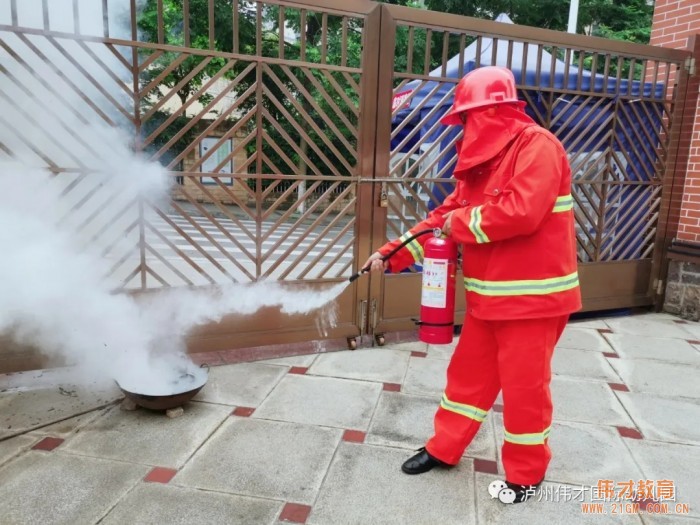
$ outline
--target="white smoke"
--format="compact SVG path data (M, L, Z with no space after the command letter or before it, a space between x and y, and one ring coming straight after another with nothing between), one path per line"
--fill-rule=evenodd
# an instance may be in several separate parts
M128 127L128 108L133 101L124 88L132 80L122 61L99 42L82 46L66 38L48 42L44 37L0 32L0 37L12 51L0 47L0 107L0 247L0 334L11 334L18 342L31 344L47 354L62 356L92 379L114 378L143 392L143 385L149 385L149 393L166 393L174 370L188 370L193 366L184 356L184 337L194 327L232 313L249 314L265 306L280 306L284 314L309 313L331 303L346 286L344 282L326 291L290 291L277 282L223 286L216 290L175 289L138 300L127 294L113 292L121 284L110 270L120 259L128 260L138 243L139 217L154 213L138 204L141 200L166 208L171 180L158 164L150 163L132 152L128 128L123 132L113 125ZM80 33L103 35L102 1L80 0ZM50 0L50 29L74 33L72 0ZM43 28L41 0L17 1L19 26ZM109 0L111 19L128 19L129 0ZM335 308L327 306L317 324L324 336L335 323ZM0 0L0 23L8 23L9 0ZM111 23L112 36L129 33ZM82 95L94 102L88 105Z

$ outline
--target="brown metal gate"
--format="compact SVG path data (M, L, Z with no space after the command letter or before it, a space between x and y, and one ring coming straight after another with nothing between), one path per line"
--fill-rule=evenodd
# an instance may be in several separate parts
M105 246L105 274L127 292L141 292L179 286L202 286L273 279L292 287L325 287L347 279L386 238L395 238L423 216L450 191L451 141L439 124L428 130L408 127L421 108L402 122L391 122L422 88L447 100L458 77L447 77L446 60L476 50L474 66L535 61L535 79L519 78L521 93L542 125L552 129L569 148L573 170L582 282L587 310L653 304L664 236L660 225L662 187L674 168L666 163L670 139L683 102L686 52L621 43L373 3L367 0L235 2L150 0L151 20L138 18L136 0L127 0L126 12L114 11L115 0L89 3L91 13L81 12L82 0L72 0L71 23L56 27L56 7L46 0L29 23L20 1L11 0L9 13L0 13L1 66L5 73L21 69L38 81L39 90L20 75L6 75L5 85L31 93L59 121L65 114L47 102L65 103L75 119L131 129L135 149L166 166L175 183L170 203L106 199L90 176L97 168L90 157L60 155L43 147L33 135L17 134L16 144L0 144L0 156L26 150L64 182L64 195L73 223ZM195 351L358 336L411 328L418 308L420 278L415 272L396 276L361 278L339 297L337 322L320 335L314 316L286 316L271 308L202 328L190 340ZM594 71L591 82L557 85L554 78L560 66L567 77L576 69ZM644 80L664 88L647 93L621 88ZM66 122L66 131L90 151L91 141ZM88 14L100 30L86 30ZM419 88L406 92L409 81L418 81ZM121 18L130 23L125 32L118 29ZM394 94L401 103L391 111ZM642 152L635 144L653 144ZM673 89L669 77L681 83Z
M683 112L689 52L639 45L391 6L383 7L381 57L394 65L390 88L386 79L380 86L379 138L376 171L376 197L382 204L376 215L377 247L385 237L396 238L422 218L453 189L453 181L444 178L454 166L454 142L459 138L435 121L451 98L457 81L471 68L499 64L521 72L516 78L521 99L526 101L532 118L557 135L567 149L574 176L572 192L575 202L580 278L586 311L652 305L661 289L659 281L667 202L662 206L662 189L674 175L675 165L667 163L674 129ZM381 307L375 332L410 328L418 307L420 276L415 273L389 276L372 288ZM459 323L464 311L455 313Z

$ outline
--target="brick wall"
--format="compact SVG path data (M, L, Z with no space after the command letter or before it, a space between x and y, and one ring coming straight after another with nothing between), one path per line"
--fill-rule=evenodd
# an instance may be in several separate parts
M651 39L651 45L655 45L679 49L683 49L687 47L689 36L700 31L700 3L696 0L656 0L654 14Z
M686 110L681 127L676 129L679 134L679 148L677 160L677 179L684 182L667 196L670 200L669 235L682 242L700 244L700 99L698 95L700 88L700 64L696 63L696 74L688 79L688 92L693 94L686 102ZM656 0L650 44L679 49L692 49L700 63L700 36L692 37L700 34L700 0ZM700 317L700 265L692 260L670 260L663 310L697 322ZM676 79L672 77L668 80L672 87ZM675 157L675 152L671 152L671 157Z
M688 108L694 108L694 117L687 120L681 130L681 152L679 169L686 167L685 180L682 191L673 196L670 223L676 231L675 236L678 240L700 244L700 101L696 95L688 103ZM683 49L689 46L691 35L700 34L700 0L656 0L650 44L655 45ZM698 76L700 76L700 64L697 64L696 78L693 79L693 87L697 88Z

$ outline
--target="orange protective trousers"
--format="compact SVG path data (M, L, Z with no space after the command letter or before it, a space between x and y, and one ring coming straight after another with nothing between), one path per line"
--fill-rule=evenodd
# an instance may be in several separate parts
M536 484L543 480L551 457L547 438L552 421L552 403L550 391L551 371L551 360L554 348L566 325L569 315L543 318L494 321L481 320L467 314L460 338L447 370L447 387L435 417L435 434L425 446L431 455L448 464L457 464L492 406L499 392L503 392L504 425L505 437L502 449L502 459L507 481L523 485Z

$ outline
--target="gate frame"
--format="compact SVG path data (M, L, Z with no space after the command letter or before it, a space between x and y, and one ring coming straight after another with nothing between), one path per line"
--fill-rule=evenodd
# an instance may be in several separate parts
M687 97L687 72L686 60L693 55L690 51L659 47L530 27L478 19L387 4L382 4L382 42L380 46L383 63L392 65L383 71L391 71L391 81L380 83L378 95L380 111L377 116L377 127L391 122L391 110L381 111L383 102L390 108L394 77L394 49L397 24L402 22L416 27L445 31L453 30L495 38L519 40L561 48L678 64L673 104L670 112L673 124L666 152L666 166L661 183L661 201L653 248L650 258L606 262L578 263L582 285L587 284L583 311L650 306L660 309L659 283L664 281L667 270L666 249L670 244L666 224L662 219L669 216L672 204L667 195L669 186L673 187L683 167L679 165L680 139L680 119L685 109ZM379 335L385 332L414 329L412 317L417 314L420 297L420 273L373 277L370 291L372 304L379 304L380 316L368 321L367 333ZM381 180L390 180L389 166L390 146L388 140L381 143L383 150L377 152L375 175L375 202L380 200ZM378 204L375 214L375 225L372 245L375 250L385 243L387 214ZM455 323L461 324L465 309L464 294L458 293ZM636 294L625 296L605 296L614 287L640 291Z

